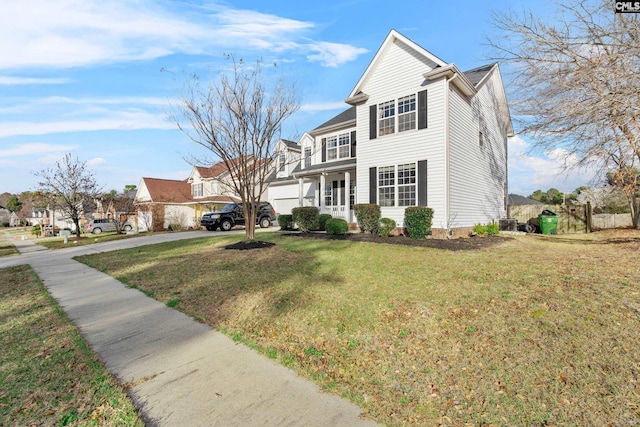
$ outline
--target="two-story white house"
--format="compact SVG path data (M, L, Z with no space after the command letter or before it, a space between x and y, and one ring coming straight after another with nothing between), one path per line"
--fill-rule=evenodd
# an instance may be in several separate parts
M463 72L454 65L443 61L393 29L388 35L346 100L351 107L304 135L296 144L283 144L279 146L283 164L297 153L301 161L280 170L269 187L269 198L278 213L289 213L294 206L318 206L322 211L355 223L352 206L356 203L374 203L381 206L382 216L394 219L400 227L404 226L404 209L410 206L428 206L434 210L433 228L435 234L448 232L462 234L478 223L485 224L506 217L507 179L507 138L514 135L499 66L491 64Z

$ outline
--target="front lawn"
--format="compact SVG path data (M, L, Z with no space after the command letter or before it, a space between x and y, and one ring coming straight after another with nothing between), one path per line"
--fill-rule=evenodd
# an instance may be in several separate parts
M82 257L78 259L123 281L250 346L320 384L323 388L351 399L366 411L366 416L389 425L444 425L591 426L640 424L640 271L638 267L640 232L632 231L570 237L516 236L490 248L460 251L359 242L302 239L264 232L259 238L276 243L272 248L244 251L225 250L221 246L238 240L238 236L202 238Z
M44 288L31 268L27 266L0 269L0 426L143 426L132 403L121 386L112 378L96 355L90 349L79 334Z
M148 233L125 234L127 233L118 234L115 232L105 232L98 234L81 234L80 238L78 239L75 234L68 236L68 241L65 245L63 236L58 236L38 239L35 242L49 249L60 249L72 246L82 246L111 241L132 238L148 235L150 234Z

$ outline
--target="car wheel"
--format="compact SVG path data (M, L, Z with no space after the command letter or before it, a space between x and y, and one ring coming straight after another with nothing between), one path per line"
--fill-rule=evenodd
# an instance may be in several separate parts
M123 229L127 232L132 230L132 226L128 225L125 225Z
M263 217L260 221L259 223L261 228L268 228L271 224L271 222L269 218L267 217Z
M92 233L96 234L100 234L102 232L101 228L94 228L92 232Z
M230 220L226 220L226 219L221 222L220 227L222 231L227 231L231 230L232 226L233 226Z

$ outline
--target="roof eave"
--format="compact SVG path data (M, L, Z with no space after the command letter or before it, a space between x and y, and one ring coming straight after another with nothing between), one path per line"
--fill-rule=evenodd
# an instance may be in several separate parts
M321 128L314 129L314 130L309 132L311 136L316 136L320 134L334 131L339 130L346 128L356 126L356 119L351 120L347 121L330 126L328 126Z
M353 106L364 103L365 102L369 99L369 95L368 95L364 93L359 93L355 95L346 99L345 100L346 103Z
M446 65L448 66L436 68L424 74L423 77L427 80L433 81L444 77L448 79L466 96L472 96L476 94L477 90L473 84L468 79L454 64Z

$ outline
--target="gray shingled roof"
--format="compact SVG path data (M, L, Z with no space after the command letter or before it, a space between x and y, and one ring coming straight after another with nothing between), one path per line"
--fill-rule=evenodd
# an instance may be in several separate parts
M544 205L544 203L522 196L515 194L510 194L508 195L507 204L510 205Z
M298 152L301 148L299 144L293 141L285 139L281 139L281 140L287 147L298 150Z
M469 70L464 72L465 75L471 83L475 86L486 76L486 74L490 72L493 67L494 67L495 63L492 63Z
M356 108L357 107L353 106L337 115L314 129L314 131L320 129L332 126L351 121L356 119Z

